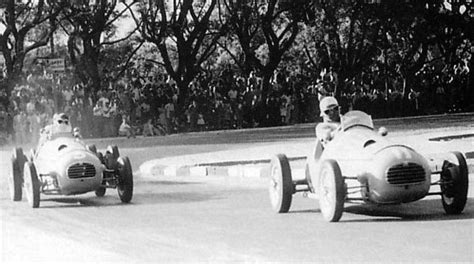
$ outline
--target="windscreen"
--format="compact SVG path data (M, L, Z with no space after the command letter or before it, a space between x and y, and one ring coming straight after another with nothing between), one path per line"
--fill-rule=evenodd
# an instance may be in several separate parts
M353 127L357 126L361 126L366 127L370 129L374 129L373 122L371 116L361 111L351 111L342 116L341 124L342 122L342 128L344 131Z

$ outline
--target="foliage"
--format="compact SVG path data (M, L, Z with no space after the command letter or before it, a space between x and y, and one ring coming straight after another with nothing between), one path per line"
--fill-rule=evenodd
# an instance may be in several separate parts
M306 17L309 5L311 7L311 1L278 1L274 0L266 1L239 1L235 2L230 0L228 1L223 1L228 19L231 32L238 39L242 54L232 54L230 48L228 51L246 74L253 70L257 71L263 78L263 91L264 95L268 92L270 78L279 65L284 55L290 48L293 44L299 32L299 23L303 21Z
M61 11L62 16L59 22L62 28L68 36L68 49L71 62L79 79L86 83L90 83L85 88L86 94L93 94L105 86L101 81L104 73L102 69L110 69L101 65L104 58L103 47L109 45L113 45L128 38L131 34L117 40L111 40L115 37L117 28L116 24L119 18L123 17L137 1L120 1L126 6L121 11L117 8L118 0L109 1L105 0L96 1L91 5L88 0L81 1L68 1Z
M417 87L419 74L427 68L432 68L441 74L451 71L460 61L469 62L473 68L474 17L472 4L468 1L424 0L420 1L382 0L325 1L305 0L254 0L244 1L224 0L220 1L184 0L178 1L152 0L142 1L134 0L122 1L90 0L70 1L9 1L2 1L0 22L6 26L0 37L0 49L5 59L8 78L14 79L21 75L27 54L47 44L54 32L63 31L68 37L68 57L80 79L91 84L85 90L93 94L104 86L102 82L116 79L127 73L127 69L134 68L146 74L152 74L153 66L159 65L176 83L181 93L180 104L184 103L189 93L189 84L203 71L218 71L230 68L247 76L252 70L263 78L263 95L268 92L270 79L277 69L305 75L315 80L323 69L332 67L339 77L337 95L349 92L351 82L365 82L364 75L371 74L378 83L375 87L386 90L394 85L389 80L398 79L402 84L401 91L406 97L407 89ZM117 39L117 21L128 15L135 20L139 35L130 40L129 35Z
M183 106L184 100L189 93L189 84L195 77L200 72L200 68L207 59L212 55L216 48L217 41L221 36L225 25L211 21L211 17L216 10L216 0L208 1L174 1L173 4L163 0L153 1L143 1L140 5L140 20L136 20L138 25L138 21L143 21L140 30L141 36L147 41L156 45L161 56L160 64L164 67L166 71L176 83L180 90L181 97L179 104Z
M47 44L56 27L55 23L50 23L57 15L63 4L63 1L56 1L55 6L48 1L41 0L35 1L22 1L8 0L2 2L3 11L1 11L0 22L4 26L4 31L0 35L0 51L3 55L5 61L6 73L6 86L1 87L6 90L6 94L9 95L13 87L22 74L25 58L28 53Z

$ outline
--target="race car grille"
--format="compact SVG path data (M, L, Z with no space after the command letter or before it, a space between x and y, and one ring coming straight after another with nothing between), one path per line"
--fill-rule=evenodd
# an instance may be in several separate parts
M91 164L87 163L78 163L73 165L68 168L68 177L71 178L79 178L94 177L96 173L95 167Z
M402 164L396 165L390 168L387 172L387 181L391 184L408 184L417 183L425 181L425 172L422 166L415 163L409 163L407 164Z

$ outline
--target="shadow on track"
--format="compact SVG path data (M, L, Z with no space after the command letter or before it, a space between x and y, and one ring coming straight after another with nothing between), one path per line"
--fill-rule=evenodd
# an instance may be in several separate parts
M193 192L174 192L170 193L138 193L134 195L131 203L122 203L119 198L113 195L102 197L58 197L42 199L41 202L40 208L66 208L89 207L100 207L123 206L135 206L151 204L160 204L181 203L200 202L212 200L221 199L220 197L214 194L199 193Z
M205 184L205 182L194 182L176 181L162 181L152 180L146 181L142 180L141 183L148 185L146 186L163 185L198 185Z
M344 214L348 213L356 215L366 216L374 218L358 219L349 219L343 215L340 222L383 222L406 221L441 221L474 219L474 198L468 198L466 206L463 212L458 215L450 215L446 214L440 200L434 199L426 200L422 200L412 203L393 205L360 204L353 204L345 203ZM304 214L311 213L320 214L321 212L319 208L314 209L292 210L290 208L289 214Z
M160 204L181 203L200 202L212 200L216 200L221 199L218 195L210 193L185 192L169 192L167 193L139 193L134 196L134 204L138 205L141 204Z
M463 212L458 215L450 215L446 214L439 199L422 200L412 203L396 205L374 205L370 204L354 205L345 206L344 212L361 215L378 217L374 219L361 219L351 220L342 218L341 221L350 222L399 221L442 221L470 219L474 219L474 198L468 198L466 206ZM389 217L387 218L378 218L380 217Z
M113 195L108 196L102 198L96 197L63 197L45 198L41 199L41 203L39 209L44 208L67 208L88 207L98 207L121 206L129 206L134 204L132 199L132 203L122 203L118 197L113 197Z

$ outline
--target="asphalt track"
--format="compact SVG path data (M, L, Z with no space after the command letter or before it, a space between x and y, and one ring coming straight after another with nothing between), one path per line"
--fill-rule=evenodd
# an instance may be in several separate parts
M296 195L289 214L276 215L270 209L265 179L257 178L201 177L152 177L138 174L138 166L148 160L175 156L226 150L240 150L259 145L272 145L313 137L314 124L287 127L226 132L194 133L153 138L87 140L102 149L109 144L117 144L122 154L129 156L136 172L134 197L130 205L121 204L115 190L108 190L105 198L97 198L93 194L65 197L44 196L39 209L30 209L25 202L13 202L9 200L6 179L9 168L9 148L0 151L0 178L1 262L50 262L57 263L72 262L113 263L176 262L339 262L474 262L474 194L472 172L468 202L462 215L445 216L439 197L433 196L414 203L387 207L352 204L347 204L341 222L332 224L323 221L316 201ZM375 124L387 126L391 132L398 135L422 133L426 130L433 130L447 136L456 131L473 127L473 115L456 115L409 119L380 120ZM472 137L466 137L463 142L474 147Z

